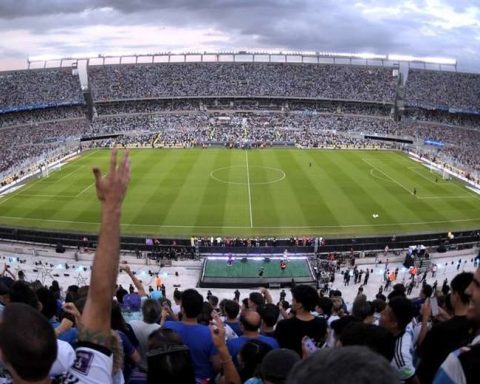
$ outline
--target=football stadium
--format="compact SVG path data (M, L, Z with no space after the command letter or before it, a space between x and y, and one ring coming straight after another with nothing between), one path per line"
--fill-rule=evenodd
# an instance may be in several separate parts
M312 52L270 53L243 51L223 53L136 55L125 64L122 56L67 58L56 67L47 61L29 61L27 70L0 71L0 256L5 265L0 284L0 302L4 318L0 329L0 346L6 369L0 368L0 377L21 377L26 382L38 382L40 371L20 362L11 344L17 335L5 337L16 321L27 330L45 321L37 309L49 320L67 352L57 352L63 368L51 373L51 362L42 364L46 376L81 381L98 374L99 382L152 383L156 382L210 383L220 378L241 384L263 371L262 382L293 382L301 376L302 365L326 357L316 349L331 348L333 362L364 358L383 367L384 382L432 383L435 374L451 377L451 366L441 364L457 348L474 343L462 352L474 362L479 341L472 322L478 314L480 215L480 75L457 71L456 60L437 62L429 60ZM441 325L454 320L455 339L437 355L432 337L445 338ZM114 334L111 344L124 349L121 356L104 338L87 337L82 328L104 335ZM49 324L34 336L44 340L54 337ZM41 345L22 351L27 356L42 356ZM109 368L108 374L91 373L90 363ZM476 383L478 365L463 382ZM254 366L254 371L237 362L237 355ZM418 364L413 362L412 351L423 356ZM121 375L123 381L113 381L112 371ZM125 363L112 363L120 355ZM280 373L283 361L289 369Z

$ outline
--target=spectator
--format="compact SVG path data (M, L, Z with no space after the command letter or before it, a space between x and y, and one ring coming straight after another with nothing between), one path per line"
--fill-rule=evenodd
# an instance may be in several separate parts
M265 304L261 310L260 314L262 322L261 325L261 329L260 334L265 336L274 337L274 333L275 333L274 329L279 319L280 313L279 307L271 303L267 303L269 304Z
M237 336L242 336L243 334L238 316L240 310L240 306L236 301L230 300L226 300L224 305L226 318L224 324L229 326Z
M302 347L301 342L304 336L308 336L318 345L322 345L325 341L327 329L327 323L325 319L313 316L310 312L314 311L318 301L318 294L314 288L306 285L297 285L292 291L292 310L296 313L293 318L282 320L278 323L275 332L275 337L282 348L288 348L294 350L300 355L302 354Z
M297 363L291 371L287 379L286 384L301 384L305 383L320 384L328 384L332 383L341 384L392 384L399 383L397 374L385 358L365 347L356 346L331 349L324 349L316 352L307 358Z
M412 303L409 299L402 297L394 297L382 312L379 324L393 335L395 339L395 352L394 357L391 361L392 366L396 368L402 381L403 382L418 383L418 379L416 376L414 361L414 350L413 333L410 327L407 331L407 327L414 317L414 307Z
M475 383L479 381L479 372L478 367L480 363L479 353L480 337L477 335L470 344L451 353L448 356L441 366L436 375L433 382L435 384L456 384ZM473 321L477 324L477 332L480 321L480 268L477 268L470 284L464 292L469 298L469 303L467 311L467 318Z
M468 306L470 299L465 292L472 281L473 277L473 273L463 272L454 277L451 282L451 294L450 299L453 309L453 317L445 321L436 323L427 334L422 344L418 349L421 359L417 371L418 377L422 383L428 383L432 382L436 372L440 366L450 353L471 341L473 337L475 328L471 320L467 319Z
M220 368L220 362L217 350L213 343L211 334L208 327L203 325L198 324L197 319L202 310L203 304L203 298L195 289L188 289L182 292L181 305L182 321L166 321L164 327L175 330L180 336L184 344L190 348L195 375L196 380L205 380L207 379L214 380L215 374Z
M244 345L251 340L258 340L268 345L274 349L279 347L277 340L271 337L261 335L259 332L261 321L260 315L254 311L249 310L242 312L240 317L241 327L243 335L237 338L229 340L227 343L228 349L237 367L238 365L237 356Z

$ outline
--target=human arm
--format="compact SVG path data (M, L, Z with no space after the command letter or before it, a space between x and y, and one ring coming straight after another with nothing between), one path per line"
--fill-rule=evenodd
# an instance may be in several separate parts
M229 384L241 384L242 382L237 370L233 362L232 357L229 352L228 348L225 342L225 332L224 325L219 316L214 317L215 323L212 322L210 326L210 331L212 336L212 340L219 353L220 364L223 368L223 373L224 383Z
M422 346L422 345L429 330L428 322L429 322L431 315L431 308L430 299L426 299L421 308L421 311L422 319L420 332L417 341L417 348Z
M125 266L121 268L129 275L129 276L132 281L132 282L137 290L138 294L142 297L143 296L148 296L142 284L133 273L128 265Z
M66 318L63 318L59 326L54 329L55 333L55 334L57 337L61 335L63 333L69 330L73 327L74 323L70 320Z
M101 220L98 246L93 263L89 289L81 320L81 325L79 329L79 341L98 345L110 349L111 343L110 323L111 309L118 269L120 249L120 222L122 202L127 189L130 173L128 151L124 156L121 162L117 167L116 149L113 149L111 155L109 173L103 177L99 168L94 168L95 181L97 196L101 203Z
M259 289L261 290L260 291L264 297L265 301L267 304L271 304L273 302L272 297L268 289L263 287Z
M15 275L11 272L9 268L10 267L6 262L4 265L4 269L2 273L2 276L5 276L6 274L10 275L10 276L13 280L17 280L16 279Z

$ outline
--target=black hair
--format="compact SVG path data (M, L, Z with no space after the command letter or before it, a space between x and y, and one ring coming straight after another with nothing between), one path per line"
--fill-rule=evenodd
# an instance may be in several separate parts
M265 325L269 327L273 327L277 323L279 316L280 312L279 308L275 305L271 303L267 303L269 304L265 304L259 313L262 320Z
M290 372L286 380L286 384L302 384L306 383L325 384L335 383L336 384L370 384L373 382L376 384L396 384L400 382L396 371L385 358L372 351L366 347L356 346L349 346L349 347L326 349L322 349L314 353L306 359L299 361Z
M319 297L317 291L312 286L304 285L298 285L291 289L292 295L296 302L301 303L305 311L309 312L315 310Z
M22 281L16 281L11 285L9 294L11 303L23 303L28 305L37 310L39 309L39 302L37 297L34 291L30 288L28 284Z
M458 274L452 279L450 284L452 292L454 292L458 294L463 304L468 304L470 299L468 295L465 294L465 291L472 281L473 279L473 273L469 272L463 272Z
M251 292L249 295L249 299L259 308L265 304L265 300L262 294L258 292Z
M203 297L199 292L194 289L187 289L182 293L181 302L182 302L181 306L187 318L197 318L202 311L203 305Z
M161 308L160 303L156 300L150 299L146 299L148 300L145 300L142 306L142 313L144 322L149 324L153 324L159 321L160 320L161 312Z
M354 322L347 325L338 337L343 346L351 346L355 345L360 346L366 346L383 356L389 361L393 359L395 347L395 340L392 334L387 330L378 326L358 322Z
M57 301L52 290L42 287L36 291L36 296L37 294L38 299L42 305L41 313L49 320L56 315L57 311Z
M428 298L432 296L433 290L432 286L426 284L422 287L422 291L424 295Z
M0 324L0 348L4 357L5 362L12 367L22 380L29 381L41 381L48 377L51 368L57 356L57 340L53 329L46 318L36 309L29 305L22 303L11 303L4 309L2 321Z
M235 301L233 300L226 300L224 303L224 309L228 319L232 319L237 318L238 314L239 314L240 308L239 304Z
M322 309L324 316L325 314L328 318L331 314L333 306L333 302L330 298L326 297L319 297L319 298L317 305Z
M408 299L404 297L396 297L389 301L388 305L396 319L398 325L401 330L405 329L407 325L411 322L415 314L415 308L412 302Z
M253 377L258 375L261 363L266 354L272 350L271 346L259 340L251 339L244 344L239 353L243 365L239 372L242 382L244 382Z
M213 295L208 298L209 303L214 307L218 307L217 306L219 302L219 298L216 296Z

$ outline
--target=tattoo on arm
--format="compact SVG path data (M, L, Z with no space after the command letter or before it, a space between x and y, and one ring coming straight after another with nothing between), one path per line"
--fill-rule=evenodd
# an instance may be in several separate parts
M106 348L111 349L112 343L112 334L103 332L91 330L84 327L79 328L78 338L79 342L83 342L95 344Z

